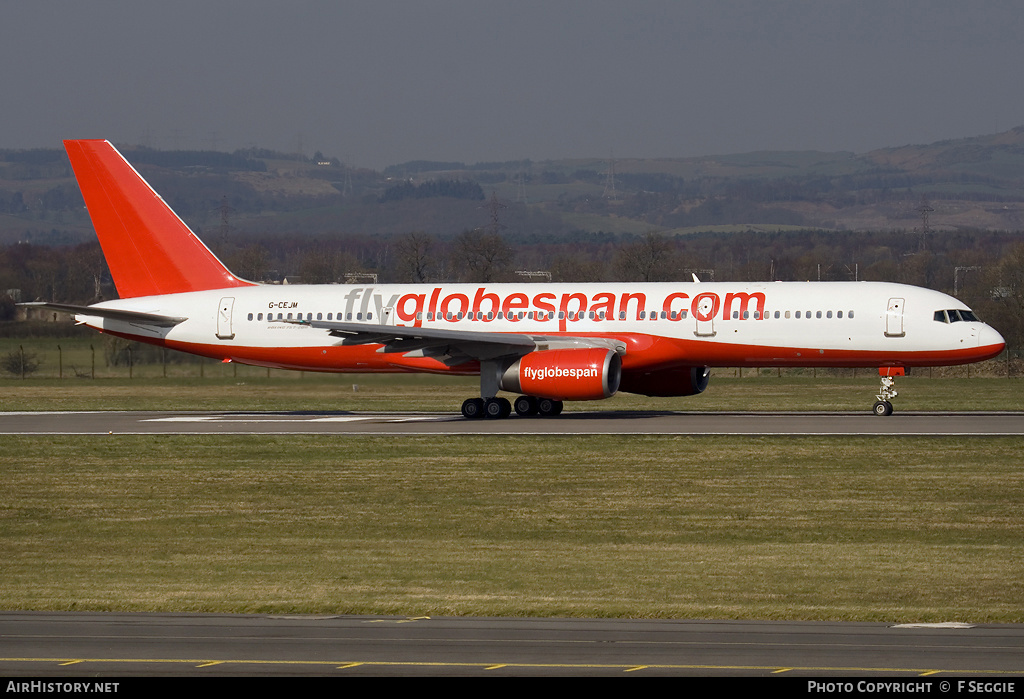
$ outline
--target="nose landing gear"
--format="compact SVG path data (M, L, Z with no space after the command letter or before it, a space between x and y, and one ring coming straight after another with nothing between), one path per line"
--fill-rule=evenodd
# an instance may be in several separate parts
M905 369L902 367L880 367L879 372L881 379L881 387L879 392L876 396L877 401L873 404L872 413L878 416L890 416L893 412L893 406L891 401L899 394L895 389L895 377L905 375Z

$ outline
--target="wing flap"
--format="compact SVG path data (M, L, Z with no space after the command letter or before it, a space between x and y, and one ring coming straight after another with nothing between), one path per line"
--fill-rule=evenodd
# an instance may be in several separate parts
M610 338L535 335L524 333L504 333L484 331L473 331L329 321L283 321L329 331L332 336L342 338L342 345L382 344L378 352L431 357L452 366L475 360L483 361L505 357L519 357L534 351L566 347L606 347L625 354L626 346L624 342Z

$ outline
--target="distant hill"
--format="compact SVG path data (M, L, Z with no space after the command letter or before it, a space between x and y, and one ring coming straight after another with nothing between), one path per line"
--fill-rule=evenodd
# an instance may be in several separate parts
M921 211L927 208L931 230L983 229L1013 231L1024 229L1024 126L998 134L864 152L771 151L677 159L588 159L478 163L416 161L386 168L383 172L348 168L337 160L254 149L225 153L206 151L162 151L122 146L124 154L196 231L221 236L269 235L372 236L422 231L443 237L493 225L493 212L479 197L479 191L500 198L499 226L505 236L559 236L575 231L619 233L813 229L871 231L910 230L921 225ZM57 245L92 240L91 227L63 150L36 149L28 151L0 151L0 245L18 241Z

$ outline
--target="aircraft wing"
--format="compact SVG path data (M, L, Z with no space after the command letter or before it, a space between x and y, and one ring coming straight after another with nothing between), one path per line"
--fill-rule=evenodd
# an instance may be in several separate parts
M161 327L172 327L188 319L184 317L174 317L151 313L91 306L84 306L45 302L25 302L17 305L38 308L45 308L75 315L84 315L104 318L126 322Z
M384 353L399 353L411 357L431 357L453 367L473 360L484 361L508 356L519 357L534 351L572 347L605 347L624 354L626 347L625 343L614 339L564 336L551 336L517 333L480 332L457 330L344 322L292 320L287 322L328 330L330 335L342 338L342 345L383 344L378 351Z

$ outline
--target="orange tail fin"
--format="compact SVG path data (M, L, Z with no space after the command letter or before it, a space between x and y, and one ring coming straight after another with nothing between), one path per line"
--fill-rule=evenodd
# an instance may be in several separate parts
M254 285L234 276L199 239L111 144L104 140L65 140L64 144L118 292L122 298L165 294Z

